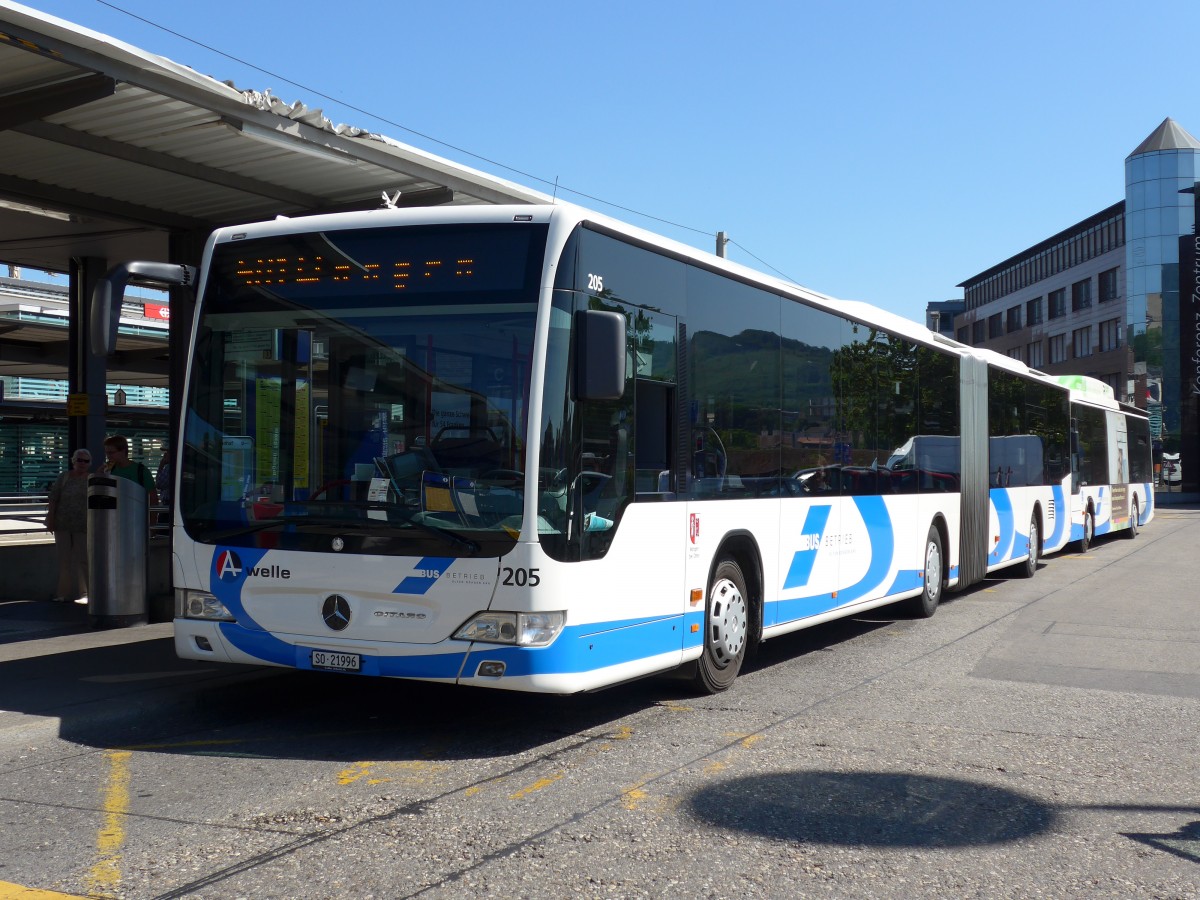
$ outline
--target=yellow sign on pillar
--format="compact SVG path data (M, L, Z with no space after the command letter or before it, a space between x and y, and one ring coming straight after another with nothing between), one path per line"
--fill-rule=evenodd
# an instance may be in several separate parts
M89 395L85 393L72 393L68 395L67 406L67 412L68 416L88 416L90 407L89 402Z

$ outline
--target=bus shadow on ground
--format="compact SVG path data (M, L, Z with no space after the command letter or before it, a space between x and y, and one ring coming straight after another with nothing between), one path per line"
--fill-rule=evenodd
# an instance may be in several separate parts
M902 621L900 617L888 615L887 609L882 609L877 617L870 615L836 620L775 637L759 645L745 663L741 671L743 675L785 664L812 653L832 651L840 644L879 630L891 627ZM732 690L737 690L739 685L735 682Z
M581 695L551 696L432 683L258 667L217 665L176 658L170 637L116 646L64 652L0 663L0 709L58 719L61 739L100 748L150 747L170 753L352 761L369 757L382 760L497 757L547 746L561 740L606 740L618 721L660 703L703 703L684 669ZM915 624L889 606L816 626L764 642L742 670L748 673L787 663L811 653L836 650L838 645L882 629Z
M0 710L58 721L58 736L65 741L96 748L143 748L168 753L343 761L488 758L517 754L563 741L609 740L619 720L662 702L676 702L688 689L669 680L650 679L617 686L596 694L561 696L521 693L433 683L258 667L217 665L177 659L171 637L124 645L70 651L0 663Z
M693 794L689 801L692 813L711 826L781 841L848 846L901 849L943 849L1010 843L1049 831L1055 826L1057 814L1054 808L1013 790L953 778L884 772L794 771L730 779Z

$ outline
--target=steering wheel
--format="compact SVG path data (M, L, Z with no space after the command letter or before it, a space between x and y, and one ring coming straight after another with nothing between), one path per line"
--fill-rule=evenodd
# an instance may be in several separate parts
M516 470L504 469L495 469L484 473L478 477L477 481L504 487L518 488L524 485L524 473Z

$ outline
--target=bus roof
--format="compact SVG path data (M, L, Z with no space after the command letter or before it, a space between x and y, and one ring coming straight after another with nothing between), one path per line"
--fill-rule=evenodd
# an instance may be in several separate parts
M777 293L920 343L943 345L950 354L962 355L972 352L970 348L931 331L923 325L862 301L841 300L585 208L568 202L560 202L553 205L465 205L446 207L381 208L374 210L299 217L278 217L269 221L218 229L209 240L214 244L309 231L380 227L395 225L494 223L519 221L541 223L565 219L570 227L586 223L638 243Z
M1070 389L1073 396L1077 394L1083 398L1097 402L1115 402L1116 398L1111 386L1097 379L1082 375L1060 375L1054 377L1058 383Z

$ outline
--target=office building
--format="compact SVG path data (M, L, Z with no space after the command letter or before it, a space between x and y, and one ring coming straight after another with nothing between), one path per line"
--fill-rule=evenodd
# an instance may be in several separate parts
M1183 362L1192 346L1181 338L1181 316L1192 292L1180 290L1181 239L1194 235L1196 187L1200 173L1200 142L1169 117L1125 159L1125 199L962 282L965 310L955 318L954 335L962 343L992 349L1050 374L1083 374L1110 384L1118 398L1149 411L1157 463L1162 453L1181 453L1183 490L1195 490L1200 469L1200 437L1195 426L1197 397L1190 389Z

